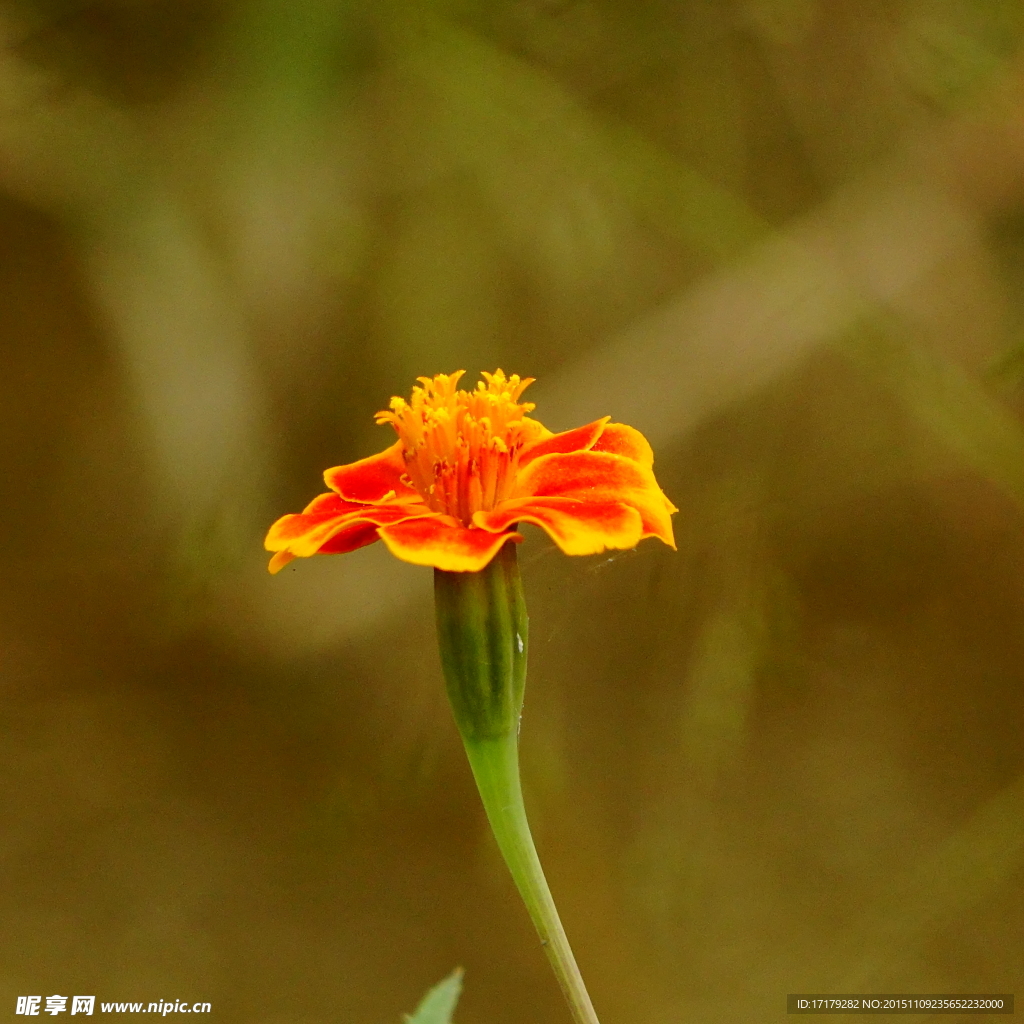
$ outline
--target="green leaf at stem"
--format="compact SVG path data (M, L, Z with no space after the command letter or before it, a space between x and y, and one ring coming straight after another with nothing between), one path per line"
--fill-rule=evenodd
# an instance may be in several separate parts
M457 968L446 978L428 992L412 1015L404 1014L405 1024L451 1024L452 1016L461 993L463 972L463 968Z

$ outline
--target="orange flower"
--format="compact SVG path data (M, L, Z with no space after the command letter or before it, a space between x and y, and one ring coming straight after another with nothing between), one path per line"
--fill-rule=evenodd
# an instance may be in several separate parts
M264 546L275 553L268 567L273 574L296 557L351 551L381 539L398 559L447 571L472 572L483 570L506 542L523 540L514 527L523 521L542 527L566 554L583 555L634 547L641 539L654 536L675 548L670 515L677 511L658 486L652 471L653 453L646 439L633 427L608 422L610 417L556 435L528 415L535 406L518 400L532 379L506 378L500 368L470 391L456 389L463 372L420 379L409 402L397 397L377 417L377 423L391 423L398 435L396 443L377 455L327 470L324 475L331 492L317 496L301 514L285 515L271 526Z

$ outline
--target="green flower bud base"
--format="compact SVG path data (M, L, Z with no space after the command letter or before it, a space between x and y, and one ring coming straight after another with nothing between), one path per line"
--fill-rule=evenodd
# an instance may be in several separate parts
M527 649L527 617L514 544L508 542L484 570L472 574L435 570L435 603L440 654L449 699L493 834L535 926L577 1024L599 1024L558 915L530 833L521 790L518 755L518 730L525 682Z

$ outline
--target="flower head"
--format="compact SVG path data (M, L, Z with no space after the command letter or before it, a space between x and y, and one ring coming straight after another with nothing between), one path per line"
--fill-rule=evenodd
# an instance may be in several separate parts
M579 555L632 547L651 535L674 547L670 515L676 511L654 479L652 449L638 430L604 419L556 435L528 415L535 406L519 400L532 378L507 377L499 368L469 392L456 387L464 372L419 379L409 401L394 397L388 409L377 414L377 423L391 423L399 439L380 454L324 472L330 491L315 498L301 514L286 515L272 525L264 546L274 553L269 569L276 572L295 557L347 552L382 539L394 555L406 561L447 571L472 572L483 569L507 541L522 541L514 526L525 521L542 527L565 553Z

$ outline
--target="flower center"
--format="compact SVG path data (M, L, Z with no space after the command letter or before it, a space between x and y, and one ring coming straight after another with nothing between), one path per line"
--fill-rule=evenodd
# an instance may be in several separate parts
M388 410L376 414L376 423L392 423L402 443L409 484L417 490L431 509L457 517L468 526L475 511L492 509L510 493L515 478L520 452L524 445L546 432L541 424L525 415L534 409L534 403L519 403L518 398L533 379L513 375L508 379L500 369L493 374L485 373L474 391L457 390L457 384L465 371L418 378L422 386L413 386L410 402L394 396Z

